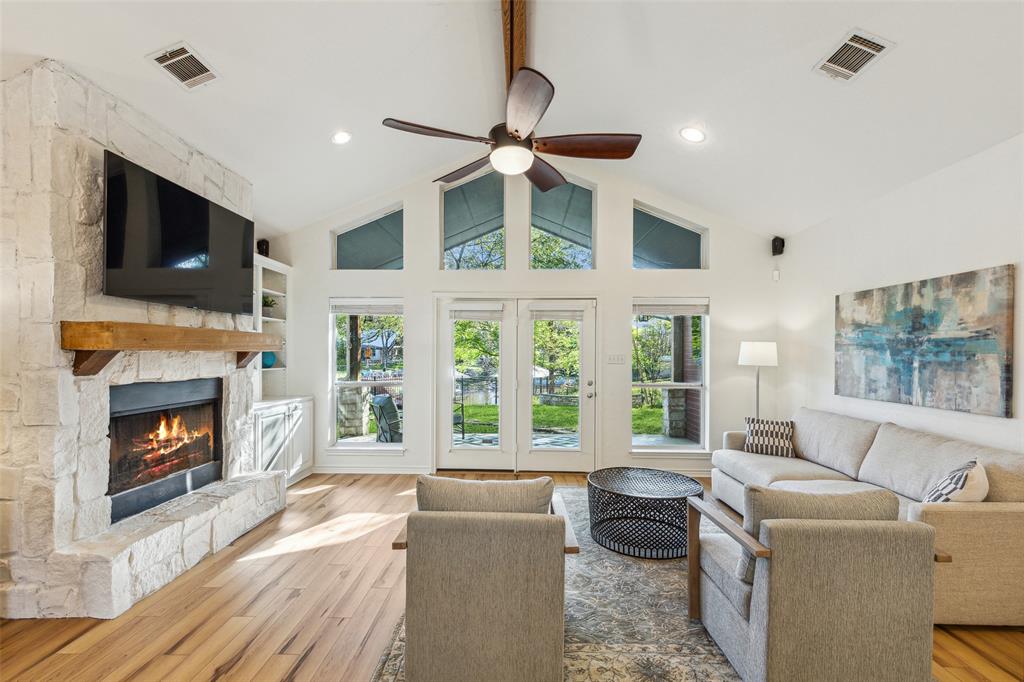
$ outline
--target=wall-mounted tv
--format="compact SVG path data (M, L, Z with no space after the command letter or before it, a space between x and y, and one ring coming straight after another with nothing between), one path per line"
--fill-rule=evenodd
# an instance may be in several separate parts
M105 151L105 272L103 293L107 295L222 312L253 314L253 280L254 226L253 222L110 151Z

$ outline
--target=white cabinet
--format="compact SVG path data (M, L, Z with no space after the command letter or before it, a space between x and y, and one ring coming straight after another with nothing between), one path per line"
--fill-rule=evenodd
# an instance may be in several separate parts
M266 471L275 470L287 470L289 485L311 474L313 461L313 397L295 397L256 402L254 408L255 449L258 469Z

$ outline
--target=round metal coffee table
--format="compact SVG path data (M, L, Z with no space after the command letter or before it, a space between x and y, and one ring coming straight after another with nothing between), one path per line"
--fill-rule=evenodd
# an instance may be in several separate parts
M618 553L641 558L666 559L684 557L687 553L687 511L686 498L690 496L703 497L703 486L692 478L672 472L638 467L616 467L597 470L588 475L588 489L591 537L599 544Z

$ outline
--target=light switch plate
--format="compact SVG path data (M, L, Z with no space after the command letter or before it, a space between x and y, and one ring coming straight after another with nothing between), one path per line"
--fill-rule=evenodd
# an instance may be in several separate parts
M625 364L626 360L625 354L608 354L607 359L607 364L615 364L620 365Z

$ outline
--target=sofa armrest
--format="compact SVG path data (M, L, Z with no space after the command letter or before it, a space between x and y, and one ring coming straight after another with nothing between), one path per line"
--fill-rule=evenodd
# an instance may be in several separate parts
M940 564L936 567L935 618L936 623L952 623L1002 625L1024 625L1024 563L1020 559L1024 554L1024 502L982 502L978 503L912 503L908 509L908 520L921 522L935 528L935 547L952 555L952 563Z
M723 449L730 450L738 450L742 451L746 440L746 431L725 431L723 434Z

